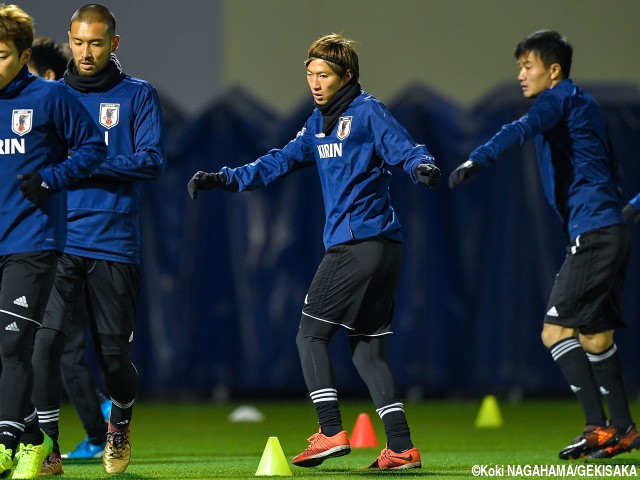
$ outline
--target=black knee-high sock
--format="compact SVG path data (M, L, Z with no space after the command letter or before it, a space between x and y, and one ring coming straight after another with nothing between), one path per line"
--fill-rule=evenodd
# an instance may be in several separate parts
M100 358L107 386L113 403L110 417L109 424L121 430L126 429L131 422L133 406L137 392L138 378L136 369L132 362L128 353L116 355L102 355Z
M318 420L322 433L327 436L333 436L343 430L341 416L336 388L323 388L310 393L310 397L313 402L317 412Z
M36 326L34 322L22 321L16 322L16 317L0 312L0 358L2 365L2 372L0 376L0 443L15 453L19 443L24 435L25 426L24 419L30 400L33 381L33 371L31 362Z
M362 337L350 337L350 343L353 362L359 374L366 384L378 413L385 426L388 448L397 453L412 448L413 444L410 437L410 430L405 415L403 405L398 399L398 394L395 380L386 360L386 336Z
M32 359L34 370L34 386L32 396L33 402L38 413L40 428L51 437L54 443L52 451L59 453L58 439L59 435L59 418L61 391L60 360L64 349L65 337L61 332L47 328L41 328L36 333L34 350Z
M39 445L43 443L44 437L42 431L39 427L38 419L38 415L35 408L31 405L25 418L25 429L20 442L26 445L30 444L35 445Z
M576 338L570 338L564 339L551 346L550 351L554 360L560 368L565 378L578 399L583 409L585 416L585 423L588 425L606 425L607 421L602 405L598 389L588 360L585 352L579 342Z
M588 358L596 381L600 387L600 391L608 405L613 425L620 431L625 432L633 422L631 416L628 400L623 380L622 367L616 345L614 344L604 352L597 354L586 353Z
M332 436L343 430L337 392L335 388L334 373L328 351L328 345L338 326L315 320L302 315L299 331L296 338L303 374L308 391L316 409L318 420L322 433L328 436Z
M399 402L375 409L384 423L388 447L391 450L397 453L413 448L413 444L410 437L410 430L406 418L402 402Z

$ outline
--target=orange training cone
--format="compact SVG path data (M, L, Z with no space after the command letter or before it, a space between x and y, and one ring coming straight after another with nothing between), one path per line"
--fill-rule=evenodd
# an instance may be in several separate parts
M371 420L368 414L362 413L358 415L350 440L350 444L352 448L362 448L375 447L379 446L373 427Z
M258 467L255 476L292 476L292 472L277 437L269 437Z

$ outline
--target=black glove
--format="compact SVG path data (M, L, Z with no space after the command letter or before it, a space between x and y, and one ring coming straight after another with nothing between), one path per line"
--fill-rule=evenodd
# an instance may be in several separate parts
M210 173L199 171L193 175L193 176L188 183L187 188L189 194L192 199L196 199L198 194L198 190L208 189L223 188L227 185L227 177L225 173Z
M467 160L467 161L458 166L449 176L449 188L452 189L456 187L463 182L467 180L477 173L482 170L483 167L478 163L471 160Z
M429 163L424 163L418 165L415 170L415 174L419 182L426 184L430 189L434 188L439 184L441 176L441 172L439 168L433 164Z
M41 176L37 171L33 173L25 174L18 174L17 178L22 181L19 187L25 197L33 203L37 204L53 193L52 189L44 182Z
M629 222L633 221L634 224L640 224L640 212L632 205L629 203L623 207L622 211L625 221L629 223Z

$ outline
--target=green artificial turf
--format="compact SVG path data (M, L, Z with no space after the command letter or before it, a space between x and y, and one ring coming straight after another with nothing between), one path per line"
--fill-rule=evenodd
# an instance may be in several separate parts
M538 466L569 465L579 468L608 466L615 473L624 474L634 469L640 474L640 452L625 454L609 460L587 463L583 461L561 462L557 456L558 451L580 433L583 420L577 403L571 400L510 402L498 401L504 424L498 428L476 428L474 424L481 401L432 401L417 403L405 403L405 409L412 431L412 438L422 455L423 468L403 471L374 471L360 469L375 459L384 445L384 429L370 402L341 402L344 426L351 434L359 413L369 413L380 446L376 448L356 448L349 455L328 460L319 467L302 468L291 465L291 459L307 447L306 438L315 432L317 425L314 409L310 402L256 402L250 403L265 415L264 421L257 423L232 423L228 416L241 404L167 403L136 403L132 425L132 461L125 474L107 475L102 469L100 461L64 461L65 479L155 479L254 478L269 437L276 437L287 459L294 478L359 479L373 477L426 477L430 479L507 478L507 465L522 466L520 478L584 478L575 473L559 477L552 470L550 475L536 476ZM77 416L71 406L64 404L61 413L61 448L63 452L71 449L84 435ZM604 470L584 471L587 478L612 478L607 475L597 475ZM486 466L485 476L473 477L473 465ZM639 404L634 403L631 407L637 418Z

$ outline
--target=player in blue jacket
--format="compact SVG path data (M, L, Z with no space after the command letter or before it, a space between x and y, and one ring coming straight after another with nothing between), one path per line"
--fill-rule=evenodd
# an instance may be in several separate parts
M2 368L0 379L0 477L12 470L11 478L36 478L44 457L50 452L52 442L38 427L38 418L32 413L25 418L25 408L30 398L33 378L31 357L36 329L40 326L53 281L57 260L64 247L66 238L66 198L62 190L90 174L105 158L106 148L100 134L89 116L62 85L46 81L31 74L27 68L34 34L32 17L15 5L0 5L0 116L3 120L0 124L0 201L0 361Z
M267 185L297 168L313 165L317 167L322 188L326 215L324 243L327 250L305 298L297 341L305 381L318 415L320 431L312 436L308 448L292 460L295 465L306 467L318 466L327 458L349 454L350 445L347 433L343 428L328 345L335 333L343 326L348 331L354 364L368 387L376 408L385 426L388 444L370 468L391 469L421 467L420 453L412 442L402 403L386 359L386 343L391 331L395 290L399 275L401 256L401 238L400 224L389 199L390 166L400 167L414 182L436 187L441 174L427 148L416 142L377 99L362 90L358 82L359 68L358 57L349 40L337 34L320 37L309 47L307 65L307 78L316 107L300 132L282 150L272 150L252 163L236 168L223 167L218 173L197 172L188 184L189 194L195 199L199 189L222 188L229 191L251 190Z
M101 458L105 447L106 436L104 422L108 421L111 408L111 403L98 388L92 371L85 361L85 341L89 322L85 298L81 295L74 310L74 321L70 323L66 336L65 347L61 362L61 374L63 383L69 399L75 405L87 435L73 450L61 458ZM32 54L28 64L29 71L35 75L51 80L63 79L71 54L68 44L56 44L50 37L37 37L31 47Z
M41 330L37 334L34 356L35 382L33 399L42 427L54 439L54 452L44 461L43 474L59 473L62 467L57 439L60 396L60 359L70 322L75 322L74 309L80 295L84 295L89 309L89 318L94 334L96 350L112 404L108 428L101 420L96 427L96 437L107 438L102 463L107 473L122 473L130 462L130 425L138 381L136 370L130 358L130 347L133 336L140 279L140 250L139 207L143 181L157 180L165 166L164 130L158 97L154 88L146 81L124 74L113 53L119 46L115 17L105 6L90 4L80 8L71 17L69 39L73 57L64 76L64 88L82 104L101 132L108 149L107 159L86 179L69 188L67 204L67 242L58 264L57 272Z
M623 220L617 180L617 165L606 135L604 115L595 100L574 84L569 77L572 59L572 46L557 32L545 30L533 33L518 43L515 53L519 68L518 79L525 97L535 99L529 112L515 122L505 125L494 137L471 153L468 160L452 172L449 179L449 188L454 188L497 160L509 150L534 138L541 180L547 199L559 216L570 243L565 260L555 280L543 324L542 339L582 406L586 421L584 432L559 453L561 459L583 458L608 458L640 447L640 437L632 420L622 377L622 367L614 338L614 329L624 326L620 315L624 279L630 252L629 231ZM601 393L607 401L612 425L607 419L600 398Z

